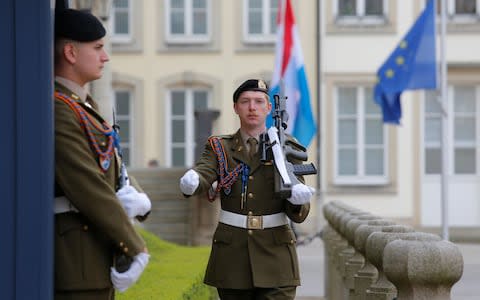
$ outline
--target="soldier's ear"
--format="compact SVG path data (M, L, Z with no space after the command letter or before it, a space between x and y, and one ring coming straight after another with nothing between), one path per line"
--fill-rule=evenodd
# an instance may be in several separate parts
M66 42L63 48L63 53L65 58L69 63L73 64L76 62L77 54L78 49L77 49L73 43L69 42L67 44Z

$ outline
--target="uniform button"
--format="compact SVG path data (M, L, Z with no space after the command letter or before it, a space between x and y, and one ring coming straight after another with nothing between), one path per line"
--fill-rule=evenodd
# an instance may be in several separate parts
M303 215L301 211L299 214L299 217L303 217L301 216Z
M119 244L120 247L123 247L124 245L123 241L122 243L121 241Z
M84 231L88 231L88 225L84 225L83 228Z
M294 240L292 239L290 242L290 244L294 244Z
M254 176L250 175L249 178L249 180L253 180L254 178Z
M252 230L248 230L248 234L251 235L253 234L253 231Z
M123 249L124 253L128 253L128 249L129 251L128 247L126 247Z
M248 196L249 199L253 199L254 197L253 193L249 193Z
M251 212L250 210L248 213L249 216L252 216L253 214L252 210Z
M241 147L240 145L237 150L239 152L243 149L242 145Z
M216 239L213 240L215 244L217 241Z

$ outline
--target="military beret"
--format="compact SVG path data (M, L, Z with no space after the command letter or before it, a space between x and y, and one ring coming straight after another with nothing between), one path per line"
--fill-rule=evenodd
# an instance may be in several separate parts
M233 101L236 102L241 94L242 93L246 91L259 91L264 93L268 95L268 86L265 81L264 81L260 79L248 79L239 86L235 91L233 95Z
M99 20L93 15L87 12L71 9L62 9L55 13L55 39L64 38L82 42L91 42L100 39L105 36L106 30Z

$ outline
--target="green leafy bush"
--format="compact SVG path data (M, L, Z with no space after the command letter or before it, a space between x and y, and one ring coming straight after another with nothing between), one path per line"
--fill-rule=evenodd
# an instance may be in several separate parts
M153 234L142 229L138 229L146 242L151 256L148 265L138 282L123 293L117 292L115 299L120 300L206 300L217 299L216 290L204 284L203 283L203 277L207 261L210 247L189 247L181 246L163 241Z

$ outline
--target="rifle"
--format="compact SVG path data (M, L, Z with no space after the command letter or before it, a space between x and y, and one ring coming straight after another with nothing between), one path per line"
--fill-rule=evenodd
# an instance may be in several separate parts
M262 162L274 160L275 164L274 184L276 196L282 199L286 199L291 197L291 192L293 185L300 183L296 176L309 175L317 174L317 171L313 163L307 164L293 164L288 160L306 161L308 158L305 147L288 139L285 133L287 127L288 115L285 104L287 97L281 97L278 95L274 95L274 110L272 114L274 125L265 133L260 135L259 148Z
M121 161L120 171L118 183L118 187L117 191L126 185L130 184L125 164L123 161L123 155L122 150L120 144L120 137L119 133L120 127L116 122L116 116L114 108L113 111L113 124L114 144ZM122 273L126 272L130 267L133 261L132 258L120 252L116 252L114 259L115 259L114 264L115 268L117 272Z

